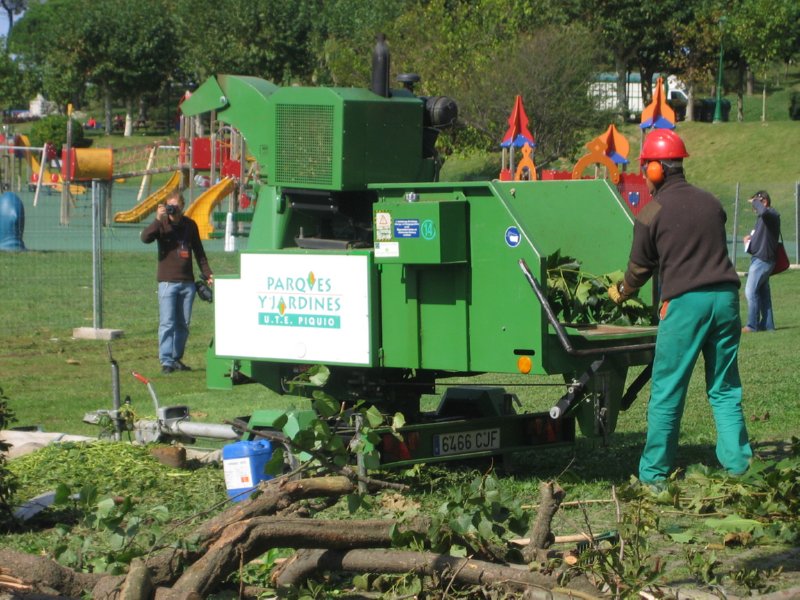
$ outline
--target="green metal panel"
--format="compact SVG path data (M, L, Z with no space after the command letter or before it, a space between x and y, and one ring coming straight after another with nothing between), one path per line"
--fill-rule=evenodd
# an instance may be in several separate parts
M437 264L466 262L468 250L467 246L466 217L467 203L462 200L427 200L410 202L386 202L376 205L374 221L375 241L381 244L388 243L395 251L385 254L376 249L376 262L380 264L392 263L407 264Z
M416 181L425 170L422 155L422 136L423 106L421 99L411 97L383 98L367 90L351 88L311 88L292 87L279 89L270 98L267 120L274 123L273 149L268 162L269 182L284 187L331 190L361 190L374 181Z
M269 98L279 87L270 82L256 77L226 75L218 75L207 80L180 106L184 115L191 116L216 109L218 119L235 127L241 132L246 141L249 152L254 155L262 171L266 170L272 124L265 117Z
M469 324L467 299L468 271L464 265L444 265L427 267L408 267L418 271L418 281L420 337L421 355L420 368L469 371Z
M376 186L380 197L375 213L401 205L410 192L416 194L421 205L429 198L463 198L468 204L469 269L463 279L465 288L460 288L461 280L451 274L444 282L455 290L449 298L434 284L407 276L415 271L418 279L423 267L406 266L401 277L385 263L381 272L382 302L397 294L406 299L406 306L395 299L390 300L393 311L382 310L384 359L387 365L449 369L467 359L465 371L516 372L519 354L532 355L533 374L574 373L584 369L592 359L568 356L550 329L543 311L519 267L519 260L524 259L539 282L545 286L544 258L557 250L582 261L582 270L599 275L626 267L632 234L632 220L622 201L604 180L546 182L482 182ZM415 358L414 350L399 344L387 344L387 330L416 326L421 340L419 362L401 363ZM455 335L453 344L442 343L427 350L425 341L438 335L447 340ZM649 357L643 353L635 356L620 356L618 362L641 364ZM467 349L461 347L458 332L465 322L468 328ZM575 346L589 347L594 343L577 336ZM412 316L411 297L418 303L416 321ZM613 346L616 337L600 342ZM467 310L466 317L462 311L465 302ZM652 336L651 330L641 336Z
M465 370L469 369L468 316L468 271L465 265L420 266L412 265L405 266L388 264L381 267L382 302L381 307L381 324L383 365L389 367Z
M379 266L381 297L380 311L381 319L381 340L382 364L387 367L410 368L420 368L421 364L420 356L419 315L417 287L418 270L395 264L384 264Z

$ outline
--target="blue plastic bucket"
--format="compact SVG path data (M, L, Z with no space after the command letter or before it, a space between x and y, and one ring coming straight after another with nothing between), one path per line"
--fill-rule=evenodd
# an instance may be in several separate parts
M265 468L272 456L272 447L270 442L264 439L256 441L241 441L226 445L222 450L224 476L228 496L235 501L242 501L249 498L249 492L253 491L260 481L273 478L265 473Z

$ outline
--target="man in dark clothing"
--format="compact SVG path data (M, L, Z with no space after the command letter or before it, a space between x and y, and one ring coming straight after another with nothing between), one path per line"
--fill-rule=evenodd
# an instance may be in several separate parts
M193 220L183 215L184 201L182 195L176 191L167 199L166 204L158 206L155 220L140 235L144 243L158 242L158 267L157 272L159 307L159 357L163 373L168 374L176 370L183 371L192 370L182 360L188 336L195 291L192 257L193 252L204 279L212 284L212 275L200 237L197 225Z
M772 207L769 194L765 191L758 191L749 201L757 215L755 227L752 233L744 238L746 250L752 256L744 293L748 303L748 316L746 326L741 330L746 333L757 331L775 330L769 282L769 278L776 264L776 254L780 233L780 214Z
M752 457L741 404L742 391L738 368L738 350L741 333L738 289L739 279L728 257L725 227L726 215L718 198L687 183L683 170L683 160L688 154L681 138L671 130L659 129L649 134L644 142L640 158L646 174L648 187L655 196L636 217L629 263L622 282L609 288L609 297L619 304L627 300L658 270L662 305L654 358L646 444L639 464L639 480L647 484L657 484L667 478L675 463L681 421L690 377L699 354L703 354L706 367L706 387L717 429L717 457L723 467L733 474L745 472Z

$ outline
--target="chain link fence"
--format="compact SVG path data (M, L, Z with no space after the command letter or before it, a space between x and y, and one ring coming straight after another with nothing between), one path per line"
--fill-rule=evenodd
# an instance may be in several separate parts
M0 301L0 316L6 335L68 337L76 327L103 327L153 331L157 324L156 280L156 254L154 246L142 244L138 235L153 216L147 216L141 223L125 224L115 223L107 216L134 207L140 194L140 183L116 183L108 190L98 192L98 210L102 216L99 228L94 219L91 185L69 203L69 225L61 225L61 194L56 191L42 193L34 207L32 190L15 188L24 208L24 252L0 251L0 279L3 289ZM798 264L800 183L748 181L734 184L718 194L728 215L729 252L739 271L746 271L750 259L744 250L742 238L753 229L756 217L747 200L757 191L766 189L770 194L774 205L781 214L783 239L792 264ZM236 254L224 253L224 240L212 239L204 242L212 267L218 274L236 271Z
M140 195L140 183L115 183L109 188L87 184L85 192L73 196L68 205L69 221L64 225L61 193L57 191L41 192L34 207L34 192L28 189L10 190L21 199L24 212L23 251L0 251L0 279L4 282L0 303L0 316L6 336L35 336L68 337L74 328L83 327L136 328L157 326L156 248L140 242L139 233L153 218L152 213L138 223L123 224L112 221L114 213L134 208ZM223 240L206 240L203 245L210 255L223 253ZM141 303L142 290L152 292L152 300ZM0 211L0 219L9 218ZM0 222L0 232L5 231Z

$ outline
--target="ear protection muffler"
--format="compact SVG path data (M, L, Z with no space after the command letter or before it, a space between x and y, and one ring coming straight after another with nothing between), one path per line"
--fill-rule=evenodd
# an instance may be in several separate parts
M650 161L647 165L645 170L645 174L648 180L655 184L659 184L662 183L665 177L665 174L663 166L660 161Z

